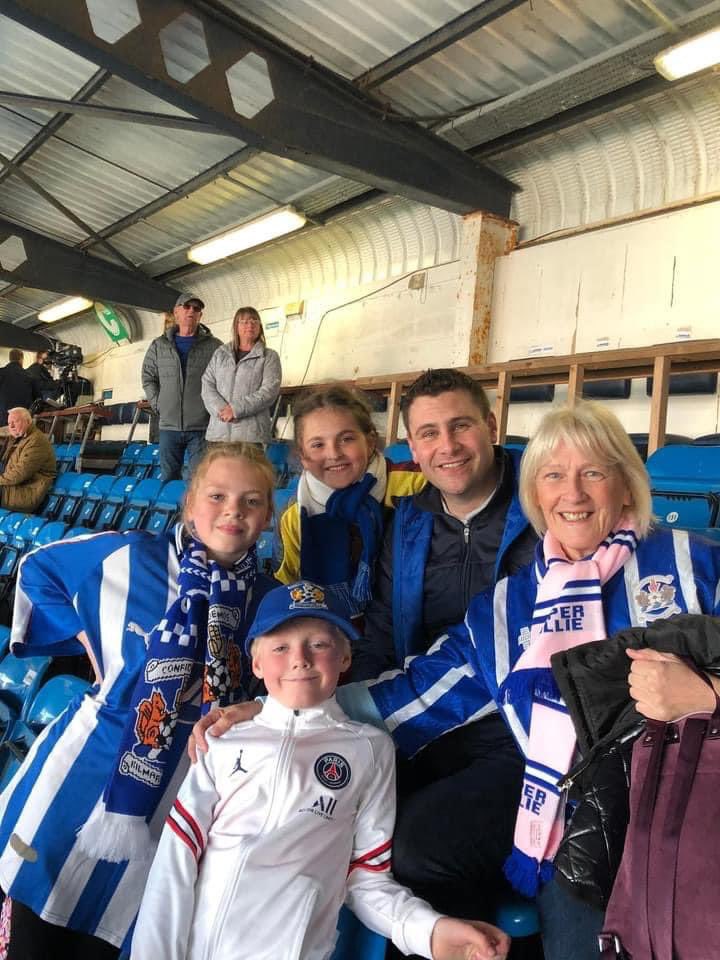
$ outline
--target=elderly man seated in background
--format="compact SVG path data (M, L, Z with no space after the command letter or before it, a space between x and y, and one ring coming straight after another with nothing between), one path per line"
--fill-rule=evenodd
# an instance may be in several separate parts
M41 503L50 489L57 474L55 451L48 438L32 422L32 416L25 407L16 407L8 410L8 430L12 440L7 447L0 476L0 506L13 511L33 512Z

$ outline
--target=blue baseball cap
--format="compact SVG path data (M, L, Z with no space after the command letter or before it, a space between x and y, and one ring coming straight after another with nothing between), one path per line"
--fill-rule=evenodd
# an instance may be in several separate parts
M312 617L329 621L338 627L351 641L359 639L359 634L346 617L344 609L336 597L324 588L309 581L300 581L289 585L280 586L270 591L262 598L245 642L245 650L249 655L251 644L255 638L268 633L290 620L302 617Z

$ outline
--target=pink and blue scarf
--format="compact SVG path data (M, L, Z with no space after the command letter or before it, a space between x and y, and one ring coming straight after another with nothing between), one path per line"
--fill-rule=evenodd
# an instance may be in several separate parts
M516 662L502 689L504 703L518 706L531 702L529 736L521 798L516 821L513 850L505 865L505 873L512 886L525 896L534 897L540 885L553 877L552 863L565 828L564 810L557 784L570 768L576 746L576 738L572 722L552 674L550 660L553 654L570 649L578 644L607 638L602 598L603 587L625 564L637 547L637 539L632 518L622 515L617 530L610 533L593 555L578 561L569 560L555 537L548 531L538 548L536 570L538 585L528 647Z

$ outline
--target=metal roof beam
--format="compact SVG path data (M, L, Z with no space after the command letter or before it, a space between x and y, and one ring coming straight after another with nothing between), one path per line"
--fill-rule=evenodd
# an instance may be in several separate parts
M405 48L359 76L354 81L360 89L370 89L378 86L467 36L486 26L506 13L527 2L527 0L484 0L475 7Z
M83 295L89 298L104 300L150 310L162 311L171 309L179 295L178 291L122 267L64 245L4 219L0 219L0 278L11 283L20 283L35 288L71 295Z
M98 16L99 4L92 3L92 20L85 0L65 0L60 5L49 0L0 0L0 12L131 82L253 147L460 214L479 209L506 216L509 210L513 185L493 171L479 165L461 150L415 124L384 118L383 108L342 79L268 38L265 34L199 0L191 4L177 0L132 0L137 16L130 23L119 6L107 2Z
M96 237L89 238L76 245L78 249L90 248L100 241L113 236L158 212L162 211L175 202L210 184L230 171L247 162L258 154L257 149L246 147L225 158L206 170L182 184L173 188L160 197L139 208L123 218L97 232Z
M111 107L19 93L10 91L0 91L0 104L61 112L67 114L76 114L115 121L119 121L188 130L193 132L218 134L217 129L211 125L196 119L169 114L165 114Z
M0 162L10 174L18 177L29 187L88 235L102 245L115 257L125 264L132 271L139 270L133 263L107 241L97 236L88 224L57 198L38 183L34 178L30 176L16 163L0 153Z
M28 159L61 128L67 123L71 116L69 113L62 113L51 118L12 158L16 166L20 166ZM77 92L73 98L73 102L83 101L96 93L104 84L110 76L109 72L105 70L98 70ZM0 171L0 183L12 173L8 167Z

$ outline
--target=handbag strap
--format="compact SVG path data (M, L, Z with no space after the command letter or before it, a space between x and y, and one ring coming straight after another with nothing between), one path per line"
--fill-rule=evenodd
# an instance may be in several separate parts
M715 709L709 720L704 717L689 717L684 723L667 811L657 847L657 853L648 876L648 888L649 898L654 905L653 942L657 960L673 960L676 881L680 838L696 772L706 734L717 736L720 725L720 700L709 678L692 663L687 663L689 667L710 686L715 696Z
M653 960L650 935L649 879L648 875L651 832L653 812L658 788L664 750L667 724L659 721L648 720L645 735L635 744L635 750L645 747L650 747L650 753L637 807L634 827L631 872L631 888L637 900L636 922L633 926L632 960Z

